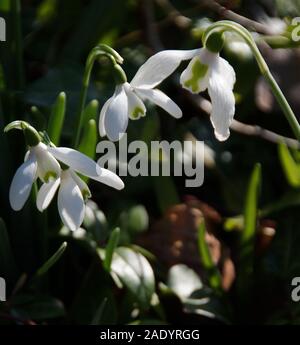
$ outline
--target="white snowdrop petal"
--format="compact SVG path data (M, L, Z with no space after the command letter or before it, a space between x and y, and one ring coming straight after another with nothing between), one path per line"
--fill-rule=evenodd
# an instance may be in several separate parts
M113 97L111 97L105 102L101 110L99 118L99 132L101 137L103 137L107 134L106 133L104 125L104 121L107 109Z
M200 49L193 50L165 50L158 53L152 56L140 67L135 76L130 83L133 87L144 88L150 89L156 86L173 73L183 60L188 60L199 54Z
M19 167L14 176L10 187L9 194L9 198L11 206L15 211L21 210L28 198L32 187L32 185L35 180L37 168L37 163L35 154L31 151L26 161Z
M85 206L83 198L80 189L67 170L62 173L61 183L58 194L58 208L60 216L65 226L66 226L72 231L77 230L81 225L83 221L85 212Z
M232 66L224 59L220 57L218 57L217 61L217 65L218 73L222 75L223 79L227 82L230 88L233 89L234 85L236 81L236 75L234 70Z
M235 100L233 92L231 88L228 83L221 74L213 71L211 77L209 81L208 92L211 99L212 105L211 122L214 128L216 138L220 141L224 141L229 137L230 133L229 128L232 122L235 111Z
M145 116L146 112L146 108L143 102L132 90L128 89L126 89L126 91L128 102L128 114L130 119L135 120L139 119L141 117Z
M121 189L124 188L124 184L118 176L112 172L106 169L102 168L98 165L90 158L83 154L73 149L64 147L49 148L48 149L57 159L73 169L79 173L88 177L117 189Z
M58 178L42 185L38 192L36 202L37 207L40 212L44 211L47 208L51 202L60 184L60 178Z
M38 169L38 175L41 180L46 183L50 181L50 179L55 179L59 177L61 169L59 164L55 158L53 157L51 153L49 153L46 145L42 143L39 143L38 145L32 148L32 150L35 154L37 159Z
M72 170L70 168L69 171L72 177L80 189L83 197L85 201L89 198L91 197L91 193L89 188L87 184Z
M126 131L128 123L128 105L127 96L123 87L124 86L118 86L115 95L108 106L106 111L106 115L104 117L104 126L107 137L112 141L116 141L120 140L122 136Z
M181 110L175 102L171 100L168 96L161 91L157 89L136 89L136 92L143 98L149 99L149 100L165 110L167 112L174 117L178 119L178 118L182 117L182 112Z

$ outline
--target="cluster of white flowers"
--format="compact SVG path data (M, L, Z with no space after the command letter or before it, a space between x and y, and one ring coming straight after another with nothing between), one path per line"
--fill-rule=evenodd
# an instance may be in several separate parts
M37 207L41 212L47 208L51 202L58 188L59 188L57 201L59 214L63 222L70 230L74 231L79 228L83 221L85 213L85 202L91 195L90 191L87 185L77 174L78 173L119 190L125 187L122 181L115 173L100 167L92 159L77 151L69 148L61 147L50 147L39 141L37 145L31 146L25 156L25 162L19 167L14 176L10 187L9 196L10 203L13 209L17 211L22 209L29 196L34 182L39 178L43 183L38 192L36 201Z
M130 83L126 82L117 86L114 94L104 105L100 114L99 126L100 136L107 136L110 140L115 141L119 140L126 131L128 123L128 118L135 120L146 115L146 109L143 100L149 100L157 105L176 118L182 117L182 110L166 95L155 87L175 71L182 61L187 60L191 60L187 67L181 75L180 80L182 87L194 93L199 93L207 89L212 103L211 121L214 128L216 138L221 141L225 140L230 136L229 128L233 118L235 110L235 101L233 92L233 88L235 81L235 72L228 62L220 56L219 52L213 52L206 48L185 51L177 50L166 50L158 53L149 58L140 68Z
M113 96L105 102L100 114L99 125L100 136L107 135L110 140L115 141L119 140L126 131L129 118L135 120L146 115L146 108L143 101L150 100L176 118L182 117L182 110L165 94L156 88L160 83L174 72L183 60L191 60L181 75L180 82L183 87L193 93L198 93L207 89L212 103L211 120L217 140L227 140L229 133L229 128L235 112L235 102L233 92L233 88L235 81L235 72L226 60L220 57L219 52L212 51L205 47L200 49L184 51L178 50L168 50L160 52L149 58L140 68L130 83L123 81L117 85ZM42 143L39 138L30 147L25 157L25 161L18 169L11 184L9 196L11 205L14 210L21 210L29 196L33 183L39 178L43 183L38 192L36 200L37 207L41 212L47 208L58 189L58 210L63 223L71 230L76 230L82 224L85 212L85 202L91 195L88 185L76 174L78 173L117 189L122 189L125 185L117 175L106 169L99 167L93 160L76 150L64 147L54 147Z

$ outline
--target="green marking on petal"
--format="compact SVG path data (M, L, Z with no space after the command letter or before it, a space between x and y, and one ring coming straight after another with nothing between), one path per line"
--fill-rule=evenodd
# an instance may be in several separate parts
M52 171L48 171L45 175L44 178L43 178L46 183L48 183L50 180L55 179L58 177L56 173Z
M91 194L89 190L85 189L81 190L82 195L84 200L86 201L87 199L91 198Z
M145 116L144 110L140 107L135 107L130 116L131 119L136 120L143 116Z
M208 65L202 64L197 58L194 63L192 67L192 77L184 82L184 86L190 89L194 92L198 92L199 91L198 84L199 86L199 81L204 78L208 70Z

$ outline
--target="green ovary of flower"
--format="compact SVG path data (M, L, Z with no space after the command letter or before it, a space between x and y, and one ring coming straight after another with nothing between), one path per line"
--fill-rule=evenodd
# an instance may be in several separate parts
M192 72L192 77L184 82L184 86L191 89L193 92L197 92L199 91L198 84L199 86L199 81L204 78L208 70L208 66L203 64L198 60L196 60L193 65L191 72Z

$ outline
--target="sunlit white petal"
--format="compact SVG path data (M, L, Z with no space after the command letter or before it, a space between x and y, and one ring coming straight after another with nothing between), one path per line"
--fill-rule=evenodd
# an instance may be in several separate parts
M39 211L41 212L47 208L51 202L60 184L60 178L59 178L46 183L44 183L39 190L37 197L36 204Z
M146 112L146 108L143 102L134 92L131 86L127 83L126 87L125 89L128 101L128 115L130 119L135 120L139 119L140 117L145 116Z
M152 56L140 67L135 76L132 80L130 84L134 87L142 88L146 88L150 89L155 87L171 74L173 73L183 60L188 60L199 54L200 48L195 50L165 50L158 53Z
M31 148L31 149L35 154L37 159L38 169L38 175L43 182L47 182L51 179L55 179L60 176L60 172L61 170L60 166L54 157L48 152L46 144L40 143L36 146Z
M104 121L107 109L113 97L111 97L105 102L101 110L99 118L99 128L100 136L102 137L106 135L105 127L104 126Z
M152 102L154 103L176 118L180 118L182 116L182 112L181 110L175 102L171 100L168 96L161 91L157 89L136 89L137 94L141 96L140 97L148 99Z
M64 224L72 231L74 231L79 228L83 221L84 217L85 210L85 206L83 198L80 189L67 170L62 172L61 179L61 183L58 194L58 208L60 216Z
M234 95L232 89L229 84L220 73L213 71L211 77L209 81L208 92L211 99L212 105L211 121L214 128L216 138L221 141L225 140L229 137L230 133L229 128L232 122L235 110L235 102Z
M228 84L232 90L236 81L236 75L234 70L232 66L224 59L220 57L217 60L217 67L219 74L221 74L223 78Z
M80 189L83 197L85 201L89 198L91 197L91 193L89 188L87 184L71 169L69 169L69 171L72 177Z
M119 86L116 88L116 92L113 98L107 108L106 113L104 117L104 127L107 137L112 141L116 141L120 140L122 136L126 131L128 123L128 105L127 96L123 87L124 86Z
M83 154L73 149L68 148L64 147L59 147L53 148L49 147L48 149L57 159L81 174L91 178L97 181L108 185L114 188L119 189L124 188L124 184L118 176L112 172L106 169L102 168L98 165L90 158Z
M37 168L37 163L35 153L31 152L28 157L26 161L19 167L14 176L10 188L9 193L9 197L10 203L12 208L16 211L21 210L29 196L32 186L32 185L35 180Z

